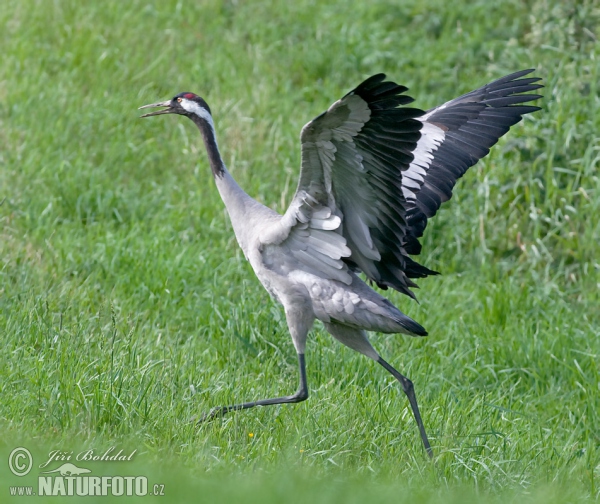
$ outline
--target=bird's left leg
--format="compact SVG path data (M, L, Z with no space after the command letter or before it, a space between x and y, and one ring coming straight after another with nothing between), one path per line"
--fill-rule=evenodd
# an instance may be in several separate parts
M347 326L333 321L324 324L327 330L338 340L347 346L363 354L377 362L393 375L400 383L409 401L422 438L423 444L430 458L433 458L433 453L421 417L416 398L413 385L411 381L400 373L382 358L372 346L369 341L365 331Z
M415 419L417 423L424 446L430 458L433 458L433 452L428 439L418 406L412 381L400 373L382 358L379 355L377 362L393 375L400 383L404 392L409 400Z
M214 419L215 417L222 416L231 411L237 410L248 409L257 406L263 406L288 403L297 403L306 400L309 394L307 384L305 361L304 353L306 340L308 332L314 320L312 316L312 311L288 309L286 307L286 316L291 335L298 355L299 373L299 386L297 391L292 395L266 399L243 403L222 407L213 408L209 413L203 415L198 421L198 423Z

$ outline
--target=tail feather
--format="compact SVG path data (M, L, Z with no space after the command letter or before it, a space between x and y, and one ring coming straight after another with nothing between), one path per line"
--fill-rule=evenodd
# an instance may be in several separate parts
M427 336L428 332L418 323L409 317L403 314L400 314L403 316L395 318L395 321L404 328L409 335L414 336Z

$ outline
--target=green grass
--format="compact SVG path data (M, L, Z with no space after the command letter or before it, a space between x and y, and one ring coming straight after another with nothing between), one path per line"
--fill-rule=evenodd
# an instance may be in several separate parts
M0 335L4 350L0 353L0 495L7 497L9 485L31 484L31 477L17 478L8 472L6 460L14 446L29 446L37 463L52 449L79 450L117 446L138 450L134 463L87 465L102 474L141 473L165 484L168 501L347 502L581 502L600 498L600 180L597 162L600 158L600 9L594 1L429 1L159 2L5 0L0 13ZM409 87L418 107L429 108L513 71L532 66L544 81L542 110L515 127L458 185L453 198L428 225L421 262L444 275L420 281L419 304L392 292L391 300L430 331L428 339L412 339L396 335L372 335L376 349L413 381L437 458L427 461L410 408L397 383L377 365L339 345L316 325L307 349L310 400L298 405L249 410L197 428L189 420L214 406L291 392L296 384L296 359L281 309L268 298L237 247L194 125L178 117L140 121L136 107L190 90L205 96L214 113L220 146L230 171L251 196L282 212L293 194L299 167L298 136L301 126L370 74L382 71Z

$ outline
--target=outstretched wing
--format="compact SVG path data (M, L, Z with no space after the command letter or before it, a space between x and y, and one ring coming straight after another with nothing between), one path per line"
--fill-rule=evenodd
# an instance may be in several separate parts
M261 243L280 243L313 271L322 271L322 276L351 283L347 269L362 270L369 279L383 288L390 286L403 293L414 296L408 288L416 285L404 274L408 264L413 264L403 248L407 227L405 218L406 202L401 186L402 174L411 165L423 123L416 118L423 115L423 111L412 108L397 108L413 100L404 94L406 88L385 80L385 74L378 74L368 79L333 105L325 112L304 126L301 134L302 164L299 184L292 203L281 221L278 231L272 230L270 236L262 236ZM420 266L423 272L433 273Z
M528 69L506 76L429 111L418 119L422 122L421 137L414 152L414 159L402 177L402 189L406 202L407 230L403 244L406 252L419 255L421 248L418 238L422 236L428 219L434 216L442 203L451 198L454 184L474 164L489 153L489 149L515 124L521 120L523 115L539 110L539 107L521 104L540 98L538 94L521 94L544 87L536 83L540 78L521 78L534 70ZM412 278L421 276L418 271L407 271L408 276Z
M502 78L425 113L417 108L398 107L410 103L413 99L403 94L407 88L385 80L385 74L378 74L368 79L304 127L301 134L302 166L299 184L294 199L282 219L259 238L262 244L279 244L309 271L325 278L351 283L348 268L361 271L381 288L391 287L414 298L409 288L417 286L410 280L436 273L412 260L407 254L418 254L421 249L418 238L422 236L428 218L434 216L441 204L451 198L453 185L467 170L488 153L491 146L527 113L534 112L540 108L521 104L541 97L534 94L521 94L540 88L537 78L521 78L533 70L525 70Z

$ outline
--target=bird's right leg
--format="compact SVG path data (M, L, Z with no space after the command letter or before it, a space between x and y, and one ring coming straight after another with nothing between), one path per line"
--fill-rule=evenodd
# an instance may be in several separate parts
M222 407L213 408L210 412L203 415L197 422L200 423L214 419L216 417L222 416L231 411L247 409L257 406L263 406L279 404L302 402L308 398L309 392L308 392L304 352L307 334L314 320L309 316L305 316L305 311L289 310L286 309L286 316L291 335L298 355L299 373L299 386L297 391L292 395L266 399L243 403Z
M308 391L305 366L305 358L304 354L298 354L299 369L300 375L300 381L298 390L292 395L266 399L243 403L222 407L213 408L209 413L203 415L198 421L198 423L214 419L216 417L222 416L231 411L247 409L257 406L263 406L288 403L295 403L303 401L308 398Z

